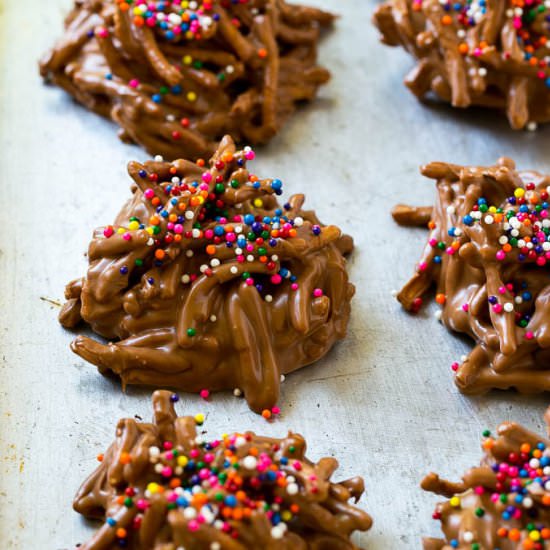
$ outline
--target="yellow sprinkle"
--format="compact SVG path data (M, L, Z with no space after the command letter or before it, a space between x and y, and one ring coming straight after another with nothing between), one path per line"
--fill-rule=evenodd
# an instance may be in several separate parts
M450 500L449 502L452 507L459 507L461 502L459 497L453 496Z
M292 519L292 513L288 510L286 510L282 512L281 516L283 520L284 521L286 522Z
M529 538L534 541L539 541L541 537L540 532L535 530L534 530L529 533Z
M181 455L177 457L177 462L179 466L184 467L188 464L188 458L185 456Z
M190 55L185 55L182 59L184 64L189 65L191 64L193 59L192 58Z
M136 221L132 221L131 223L130 221L129 228L131 230L137 230L139 227L139 223Z
M263 200L259 198L256 198L253 203L255 207L259 208L263 207Z
M514 192L514 196L517 198L520 198L524 196L525 192L526 191L522 188L516 188Z
M197 97L196 93L191 91L187 93L187 98L189 101L194 102L197 98Z
M205 419L205 415L201 413L197 414L196 414L194 418L196 423L200 425L202 425L203 424Z
M121 227L117 229L117 233L120 234L122 234L126 232L127 231L123 228Z
M491 213L495 213L497 212L497 208L495 206L491 206L489 209L490 214Z
M150 226L146 228L146 232L150 235L153 235L154 231L152 227Z
M154 494L158 492L159 488L158 484L153 482L147 485L147 491L148 491L152 494Z

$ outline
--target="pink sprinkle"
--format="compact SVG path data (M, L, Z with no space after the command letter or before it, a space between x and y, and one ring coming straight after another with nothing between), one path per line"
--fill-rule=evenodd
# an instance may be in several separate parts
M507 289L505 288L507 287L502 286L500 288L499 286L498 292L501 294L505 294Z
M504 260L506 256L505 252L501 250L499 250L496 254L496 259L500 261Z
M422 262L418 264L418 271L423 272L421 271L425 271L427 269L427 265L426 262Z
M323 296L323 290L319 288L315 288L317 289L314 289L313 294L315 297L319 297Z
M129 81L129 86L133 88L138 88L140 84L140 83L138 79L133 79Z
M207 400L210 394L210 393L208 389L204 389L200 391L200 396L201 398Z
M188 523L188 527L190 531L196 531L198 530L200 526L198 521L194 520L190 520Z
M131 239L131 234L127 232L123 234L123 239L127 241L130 241Z
M534 337L534 333L531 331L527 331L525 334L525 339L530 340L532 340Z
M498 304L494 304L492 308L494 312L498 314L502 312L503 311L503 307L501 304L497 303Z
M176 234L180 234L183 233L183 226L180 224L175 224L174 227L174 231Z
M210 183L212 180L212 176L210 172L206 172L202 174L202 180L206 183Z
M455 372L457 371L459 367L459 363L458 362L454 362L453 364L452 362L451 369Z
M245 158L248 160L254 160L255 156L255 155L254 151L250 150L252 151L247 151L245 154Z
M291 285L291 289L295 291L298 290L299 286L298 283L292 283Z
M276 406L271 409L271 412L276 415L280 414L280 408Z
M107 238L111 237L114 233L114 229L110 226L106 228L105 229L103 233L106 238Z
M271 277L271 282L276 285L281 283L282 279L281 275L277 274L276 274Z
M149 188L145 190L144 195L147 199L149 199L153 198L155 194L153 190L154 189Z
M462 306L462 310L465 312L468 312L469 310L469 305L468 303L464 303Z

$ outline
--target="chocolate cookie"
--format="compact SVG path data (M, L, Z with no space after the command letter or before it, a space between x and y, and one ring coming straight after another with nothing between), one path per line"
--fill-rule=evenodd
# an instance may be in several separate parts
M119 135L122 140L139 144L152 154L160 154L169 159L204 156L209 157L216 149L218 141L227 133L239 141L262 144L272 138L301 101L314 99L318 88L329 79L329 72L316 64L320 28L331 24L335 16L314 8L288 4L283 0L218 0L197 2L129 0L76 0L74 10L67 16L65 35L40 64L41 75L48 81L61 87L89 109L114 120L120 127Z
M441 523L444 539L424 539L424 550L487 550L491 549L510 550L545 550L550 542L550 441L545 437L541 437L514 423L502 423L495 438L488 431L484 432L483 448L485 453L480 466L470 469L458 483L441 480L435 473L429 474L422 482L422 489L445 496L450 500L438 504L433 517Z
M429 239L414 276L398 294L398 299L407 310L414 311L420 307L423 295L434 285L437 293L436 300L441 306L441 321L451 330L466 334L475 341L476 346L463 363L454 365L458 387L465 393L482 393L494 388L506 389L513 387L521 392L532 393L550 390L550 279L547 272L550 259L550 210L549 195L550 177L534 172L518 172L512 160L503 158L493 167L465 167L442 163L431 163L421 169L424 175L437 181L437 196L434 208L415 208L399 205L393 212L395 220L406 225L428 225L430 229Z
M202 423L201 417L177 417L173 403L179 398L167 391L157 391L153 396L154 419L152 424L137 422L133 419L119 420L115 441L100 458L101 464L83 484L74 501L74 509L86 517L103 520L103 524L90 541L80 546L82 550L127 548L137 550L173 550L183 548L189 550L358 550L349 538L354 531L367 531L373 522L367 513L348 503L352 498L357 502L364 490L363 479L358 477L338 483L331 482L331 476L339 466L335 458L323 458L315 464L305 456L306 443L302 436L290 432L285 440L263 437L250 432L229 434L212 440L196 433L196 423Z
M418 65L406 78L405 83L417 97L422 98L430 92L457 107L465 108L474 105L505 111L511 126L515 129L550 121L550 13L547 1L535 0L529 2L461 0L455 2L435 0L386 0L376 10L373 20L381 31L383 43L393 46L401 45L418 60Z
M88 275L69 284L60 320L65 327L73 327L83 320L99 335L116 342L104 344L80 335L72 345L72 350L97 366L101 372L112 371L121 377L123 383L170 387L193 392L231 389L243 393L253 411L269 411L278 401L281 376L320 359L346 332L354 287L348 281L344 256L354 245L336 226L323 226L312 211L302 211L303 195L295 195L281 207L275 199L281 192L281 180L261 180L246 169L246 162L255 156L250 148L237 152L231 138L225 137L207 167L190 161L129 163L129 173L135 183L131 200L122 208L113 225L96 229L90 246Z

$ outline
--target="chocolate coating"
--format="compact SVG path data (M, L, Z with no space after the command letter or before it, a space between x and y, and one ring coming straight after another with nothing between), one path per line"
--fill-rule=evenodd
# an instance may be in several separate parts
M520 6L505 0L481 2L441 2L437 0L386 0L375 10L374 21L382 35L382 41L391 46L401 46L418 60L418 64L405 79L405 84L420 99L431 93L456 107L463 108L475 105L505 111L512 129L520 129L531 123L550 122L550 86L547 41L550 37L550 23L548 19L548 8L539 0Z
M323 226L312 211L302 211L303 195L294 195L284 207L279 207L275 195L282 193L280 180L260 180L246 169L246 161L255 155L250 149L236 152L234 142L226 136L206 169L190 161L129 163L129 173L136 183L131 200L123 207L112 226L97 228L89 248L89 267L87 275L70 283L66 289L67 302L60 313L60 323L71 328L83 320L99 335L117 342L104 344L80 335L72 344L73 351L99 367L100 372L112 371L121 377L123 384L142 384L177 388L186 391L241 389L253 411L272 408L278 401L281 376L318 360L346 333L354 287L349 283L343 254L351 251L354 243L335 226Z
M128 3L111 0L76 0L74 8L67 18L65 35L40 63L41 74L47 81L59 86L90 110L114 120L120 127L119 137L124 141L138 143L152 155L160 154L171 160L183 157L210 157L225 134L231 134L235 140L256 144L266 142L275 135L300 102L313 99L319 87L329 79L330 73L316 64L320 28L331 24L335 16L314 8L288 4L283 0L262 0L197 2L197 8L182 8L180 2L163 2L163 8L150 9L158 3L137 2L128 9ZM147 6L149 11L137 16L133 12Z
M550 441L545 437L541 437L514 423L507 422L500 425L496 438L488 435L483 442L484 456L479 467L475 467L467 471L461 482L455 483L442 480L434 472L425 477L421 485L424 490L445 496L451 500L438 504L433 517L441 522L444 539L424 538L424 550L494 550L543 550L548 548L550 536Z
M436 162L423 167L421 171L424 175L437 181L436 203L433 209L413 209L400 205L393 212L398 223L421 225L431 218L429 239L415 274L398 295L398 299L407 310L414 311L421 305L422 297L432 286L436 285L437 301L442 304L441 319L448 329L469 335L477 344L462 365L455 365L457 386L465 393L482 393L494 388L505 389L513 387L521 392L532 393L550 390L550 280L548 276L548 261L550 257L548 191L550 177L534 172L518 172L512 160L503 158L493 167L466 167Z
M358 501L365 488L360 476L337 484L330 480L339 463L333 458L323 458L315 464L306 457L306 443L302 436L292 433L282 440L259 436L251 432L226 435L219 440L209 441L198 435L194 417L177 417L171 394L165 390L153 393L154 418L152 425L125 418L118 422L115 441L106 452L100 465L82 485L75 498L73 509L87 517L105 521L90 541L79 547L83 550L115 549L121 546L133 550L217 550L358 550L349 538L355 530L367 531L373 522L367 513L348 503L352 499Z

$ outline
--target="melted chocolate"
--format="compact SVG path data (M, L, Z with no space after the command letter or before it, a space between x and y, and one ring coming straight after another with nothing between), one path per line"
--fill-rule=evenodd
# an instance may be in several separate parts
M393 213L399 223L413 225L424 224L431 216L429 240L415 274L397 296L406 310L415 311L421 306L423 296L435 283L438 303L442 304L441 320L450 330L468 334L477 344L462 365L455 365L457 386L465 393L482 393L494 388L505 389L513 387L522 392L532 393L550 390L550 279L548 273L550 242L548 195L550 177L534 172L518 172L512 160L503 158L493 167L465 167L435 162L421 168L424 175L437 181L437 198L433 211L399 205Z
M436 474L430 473L422 482L422 489L448 497L449 501L437 504L433 519L440 520L445 539L424 539L424 550L476 549L483 550L497 549L502 550L543 550L548 547L550 536L550 441L533 433L514 423L504 423L499 427L496 439L487 434L483 444L485 455L480 466L470 469L458 483L441 480Z
M547 61L548 54L547 41L550 37L550 23L548 19L548 9L541 0L537 0L521 8L516 3L503 0L496 1L443 3L438 0L386 0L376 10L373 20L382 33L382 42L392 46L401 45L418 60L418 64L404 82L417 97L423 98L430 92L457 107L464 108L474 105L502 110L506 112L510 125L515 129L521 129L530 123L550 122L550 74Z
M281 376L320 359L346 332L354 287L348 281L344 254L350 252L354 243L335 226L323 226L312 211L302 211L303 195L295 195L282 208L274 197L282 192L280 180L260 180L246 169L246 162L255 156L252 150L236 151L232 139L226 136L211 160L209 169L188 161L129 163L129 173L136 183L131 200L123 207L112 226L98 228L89 247L89 268L86 277L68 284L60 321L65 327L73 327L83 320L99 335L117 342L104 344L80 335L72 345L73 351L99 367L100 372L112 371L121 377L123 384L143 384L176 388L187 391L240 389L255 412L274 407L279 397Z
M262 437L250 432L225 435L219 440L208 442L196 432L196 417L177 417L173 403L178 398L165 390L153 393L154 418L152 424L137 422L133 419L119 420L116 439L102 458L101 464L83 484L74 501L74 509L87 517L105 521L90 541L79 547L83 550L115 549L122 546L134 550L174 550L180 548L191 550L357 550L349 538L355 530L367 531L373 522L367 513L348 503L352 499L358 501L364 490L363 479L358 477L338 483L330 482L338 464L334 458L323 458L315 464L305 456L306 443L302 436L290 432L285 440Z
M161 154L168 158L210 156L216 149L218 141L228 132L235 140L262 144L273 137L301 101L314 99L318 88L330 78L328 71L316 65L316 50L321 26L329 26L335 16L314 8L289 5L283 0L251 0L236 2L218 1L199 3L196 9L182 8L179 2L165 2L162 9L146 10L152 3L138 2L132 5L112 0L76 0L74 9L67 17L65 35L40 63L41 74L48 81L60 86L90 110L112 119L121 127L120 138L124 141L137 143L153 154Z

